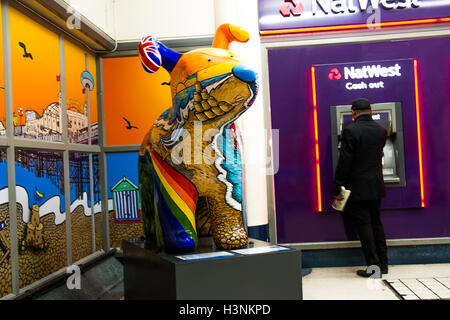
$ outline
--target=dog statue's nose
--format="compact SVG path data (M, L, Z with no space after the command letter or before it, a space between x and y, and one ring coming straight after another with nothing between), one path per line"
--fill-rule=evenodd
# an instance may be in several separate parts
M256 80L256 73L250 68L246 66L242 65L238 65L234 67L233 67L232 71L234 75L235 76L239 79L246 82L252 82Z

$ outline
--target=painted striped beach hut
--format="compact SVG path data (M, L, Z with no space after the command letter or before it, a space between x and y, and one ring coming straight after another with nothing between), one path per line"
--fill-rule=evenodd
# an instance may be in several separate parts
M113 194L113 202L115 213L115 222L122 223L127 223L140 222L141 219L140 214L140 207L138 187L125 177L121 178L111 190Z

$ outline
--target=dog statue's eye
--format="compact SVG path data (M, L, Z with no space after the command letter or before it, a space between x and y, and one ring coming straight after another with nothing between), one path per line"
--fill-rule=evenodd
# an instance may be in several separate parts
M208 58L208 62L211 62L213 60L209 59Z

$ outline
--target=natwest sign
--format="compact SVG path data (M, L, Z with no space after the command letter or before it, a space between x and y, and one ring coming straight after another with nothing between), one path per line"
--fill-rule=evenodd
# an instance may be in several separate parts
M398 63L393 66L384 67L379 64L377 65L368 65L358 68L353 66L349 67L344 67L344 79L362 79L394 77L400 77L401 75L400 71L401 67Z
M399 81L403 81L404 71L411 70L412 59L404 59L402 60L391 61L365 62L349 63L317 65L317 78L320 83L327 84L327 92L335 90L337 92L368 90L394 90L397 86Z
M259 0L260 34L265 35L340 30L347 30L369 28L379 28L402 25L415 24L429 24L450 22L450 1L436 0Z
M354 13L360 11L364 11L369 8L376 9L380 8L387 9L393 9L416 8L420 7L422 0L402 0L398 1L394 0L305 0L307 1L311 1L312 12L314 15L320 11L324 12L326 14Z

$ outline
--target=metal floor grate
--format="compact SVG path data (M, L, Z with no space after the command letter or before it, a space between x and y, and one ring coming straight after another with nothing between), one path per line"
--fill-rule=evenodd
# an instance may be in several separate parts
M403 300L439 300L450 299L450 277L443 278L434 278L400 279L392 279L384 280L387 285Z

